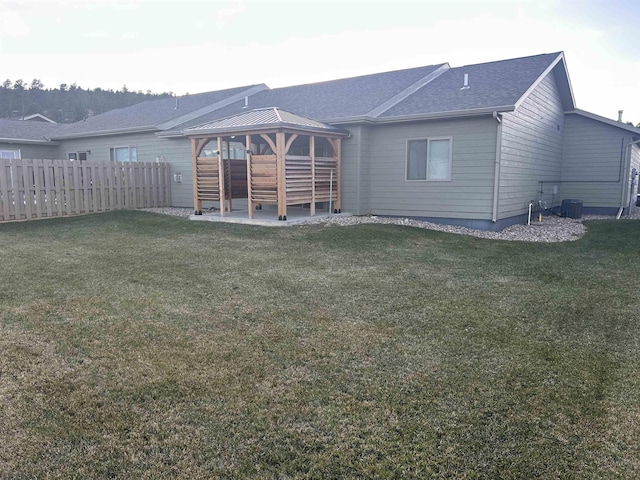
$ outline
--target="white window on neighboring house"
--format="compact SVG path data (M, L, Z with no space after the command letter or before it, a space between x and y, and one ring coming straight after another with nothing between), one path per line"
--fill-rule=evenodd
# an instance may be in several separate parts
M68 153L68 158L69 160L73 160L86 161L87 159L87 152L85 151L81 151L77 152L72 152Z
M20 159L21 157L20 150L0 150L0 159Z
M137 147L114 147L110 149L110 160L120 162L137 162Z
M452 137L439 137L432 138L408 140L407 147L406 180L412 181L416 180L421 181L451 181L451 174L452 156L451 151Z

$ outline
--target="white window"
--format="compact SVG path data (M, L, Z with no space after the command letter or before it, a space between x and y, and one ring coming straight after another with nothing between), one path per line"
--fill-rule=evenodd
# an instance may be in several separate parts
M20 159L21 157L20 150L0 150L0 159Z
M120 162L137 162L137 147L115 147L110 149L110 160Z
M69 160L73 160L86 161L87 159L87 152L85 151L81 151L77 152L72 152L68 153L68 158Z
M451 150L452 137L445 137L443 138L434 138L409 140L407 144L406 180L437 181L451 181L451 165L452 161Z

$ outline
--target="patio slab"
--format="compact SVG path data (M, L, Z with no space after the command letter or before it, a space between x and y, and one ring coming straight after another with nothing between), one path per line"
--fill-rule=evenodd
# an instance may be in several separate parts
M287 220L278 220L277 206L273 205L264 205L262 209L254 211L254 219L249 219L247 207L232 210L231 212L225 212L224 216L220 216L220 210L204 211L202 215L190 215L189 219L195 221L204 221L275 227L282 227L298 225L331 217L347 217L353 215L350 213L343 213L335 214L324 211L316 211L316 216L310 216L309 208L295 207L287 207Z

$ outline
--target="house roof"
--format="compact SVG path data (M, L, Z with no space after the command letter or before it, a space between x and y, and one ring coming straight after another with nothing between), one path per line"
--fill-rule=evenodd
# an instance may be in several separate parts
M45 144L50 143L50 136L59 128L59 124L45 122L17 120L4 119L0 119L0 142L9 143L40 144L39 143Z
M562 52L452 68L445 64L311 84L265 90L249 98L249 107L256 108L276 106L326 123L343 124L362 122L386 122L427 118L478 114L513 110L546 75L552 72L557 77L563 105L566 109L575 109L572 92ZM245 107L244 102L236 102L184 125L188 127L238 113ZM468 74L469 88L463 89L464 74Z
M308 84L264 90L250 97L248 107L254 109L267 108L276 106L290 112L327 123L339 122L346 119L364 117L387 101L404 93L408 94L448 69L448 63L414 68ZM244 101L239 101L183 125L183 127L189 127L240 113L245 107Z
M173 97L147 101L124 108L113 110L88 118L84 121L71 124L61 125L54 135L56 139L72 138L82 136L105 135L140 131L159 130L172 128L243 98L267 88L265 84L260 84L179 97Z
M345 135L349 133L339 128L301 116L286 111L276 107L271 107L246 111L218 120L183 130L184 135L223 133L232 133L254 132L262 130L271 130L275 128L286 128L296 130L311 131L341 135Z
M514 110L547 75L555 75L564 109L571 112L576 108L563 54L559 52L452 68L446 63L329 81L271 89L263 84L247 86L174 98L147 101L130 107L110 111L73 124L59 124L49 135L53 140L60 139L150 131L160 136L180 136L185 129L227 118L245 112L247 108L256 109L276 107L284 111L323 123L342 124L369 122L386 123L390 122L484 114L500 111ZM468 75L468 88L463 88L464 74Z
M597 121L632 133L636 135L636 136L640 136L640 128L618 121L613 120L596 114L579 109L576 109L565 113L568 114L577 115Z
M505 111L514 110L522 98L554 67L563 59L563 53L553 53L452 68L402 101L391 107L380 115L380 119L391 119L395 117L424 116L443 114L450 116L453 112L462 114L483 111ZM573 107L573 98L564 100L567 106ZM464 75L468 76L468 88L464 87Z

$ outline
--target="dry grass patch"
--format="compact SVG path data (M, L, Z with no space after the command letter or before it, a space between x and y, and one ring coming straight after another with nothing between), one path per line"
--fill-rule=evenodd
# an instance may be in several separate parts
M539 245L493 241L392 226L368 225L345 228L307 227L277 230L201 224L135 211L0 227L6 273L0 280L0 478L633 478L639 475L640 365L638 358L636 240L640 230L634 222L593 222L586 237L569 245Z

